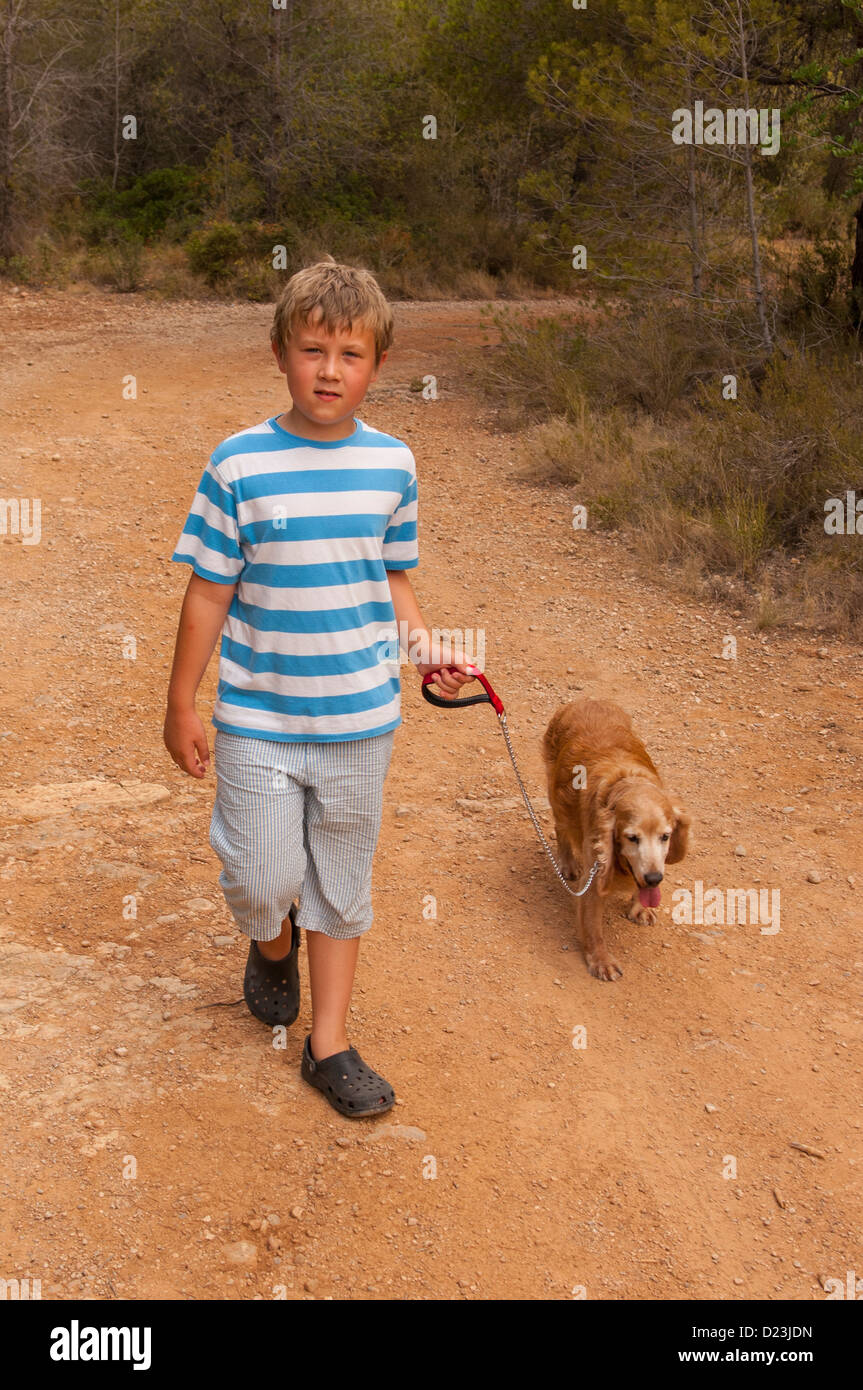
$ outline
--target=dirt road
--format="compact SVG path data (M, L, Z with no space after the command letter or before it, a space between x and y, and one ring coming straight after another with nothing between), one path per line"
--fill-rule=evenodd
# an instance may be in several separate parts
M540 737L556 706L582 692L620 700L694 821L690 857L671 871L656 927L634 927L619 900L606 910L607 938L625 973L614 985L590 978L574 939L571 911L524 810L497 720L489 706L443 712L424 703L414 670L403 668L403 724L397 733L375 872L375 922L361 949L350 1038L394 1086L400 1103L381 1120L344 1120L299 1079L299 1053L309 1021L305 951L301 953L304 1008L281 1049L242 1005L206 1006L239 999L246 951L217 886L219 864L207 841L215 774L197 784L173 766L160 740L166 684L187 568L168 561L208 454L221 438L287 405L267 343L271 306L163 305L109 293L16 293L2 290L0 311L9 328L2 372L3 498L41 498L41 542L0 535L4 582L0 722L0 977L3 1277L41 1279L42 1297L533 1299L825 1299L824 1281L863 1271L861 1178L861 651L807 631L762 635L741 618L657 587L633 564L623 540L572 530L570 490L528 488L515 477L515 442L463 383L480 345L479 304L397 304L397 343L360 415L411 444L418 461L420 559L414 585L428 625L485 630L485 668L502 697L525 782L545 808ZM780 889L780 931L751 922L674 923L670 890ZM217 660L214 656L198 704L211 740ZM440 399L426 403L407 384L428 372L438 376Z

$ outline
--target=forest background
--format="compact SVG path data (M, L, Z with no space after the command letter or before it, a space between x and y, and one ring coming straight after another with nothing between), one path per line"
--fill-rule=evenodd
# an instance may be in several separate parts
M863 619L863 11L857 0L553 0L373 0L337 9L322 0L76 0L0 0L0 273L25 295L49 286L186 300L205 297L271 301L292 271L326 253L373 270L391 299L484 300L495 340L477 368L476 384L498 404L500 427L522 434L526 479L570 483L591 524L627 533L644 557L693 589L749 609L761 627L795 622L860 635Z

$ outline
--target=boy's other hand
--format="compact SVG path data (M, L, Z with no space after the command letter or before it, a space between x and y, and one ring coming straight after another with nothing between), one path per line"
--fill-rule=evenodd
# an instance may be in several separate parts
M210 760L207 738L203 723L194 708L177 710L169 708L165 719L163 735L165 744L175 764L188 774L199 779L205 776Z
M434 682L443 698L452 699L457 696L461 686L475 679L478 668L474 663L449 660L439 665L432 662L416 664L421 677L432 672L435 677ZM441 669L442 666L455 669Z

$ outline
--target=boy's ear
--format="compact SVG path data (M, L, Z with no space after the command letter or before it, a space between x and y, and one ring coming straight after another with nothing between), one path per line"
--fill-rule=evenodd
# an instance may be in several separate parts
M281 351L280 346L275 343L271 343L271 348L280 371L284 371L281 355Z

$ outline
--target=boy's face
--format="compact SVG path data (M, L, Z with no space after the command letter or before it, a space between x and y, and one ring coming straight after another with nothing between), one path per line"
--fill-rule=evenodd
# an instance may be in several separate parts
M310 438L328 440L343 438L353 433L353 416L387 356L385 351L381 356L381 363L375 366L374 332L360 323L354 323L350 332L341 329L332 334L319 327L320 312L309 323L296 325L282 357L274 344L273 351L280 371L284 372L292 401L292 409L284 414L284 424L289 431Z

